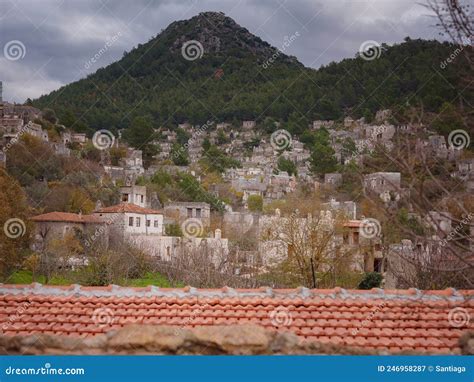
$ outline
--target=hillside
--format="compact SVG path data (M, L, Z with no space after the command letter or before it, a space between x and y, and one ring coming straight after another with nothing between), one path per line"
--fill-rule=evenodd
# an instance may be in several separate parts
M453 101L459 95L461 73L468 69L461 54L455 62L440 70L440 65L455 49L450 43L406 39L405 43L389 47L382 43L379 59L368 61L358 57L331 64L317 70L306 68L294 58L281 53L221 13L206 12L187 20L174 22L158 35L124 55L122 59L77 82L72 83L32 102L36 106L53 108L64 124L73 125L76 130L90 131L105 128L112 130L126 128L135 116L149 115L157 125L174 125L182 122L203 123L209 119L223 121L250 119L262 119L267 116L287 121L292 113L305 116L304 120L321 119L337 119L345 113L356 116L369 115L379 109L399 104L421 104L427 111L437 111L444 101ZM204 48L202 58L191 60L184 59L180 48L189 40L198 40ZM276 57L275 62L268 64L271 56ZM81 121L73 123L78 116L82 116Z

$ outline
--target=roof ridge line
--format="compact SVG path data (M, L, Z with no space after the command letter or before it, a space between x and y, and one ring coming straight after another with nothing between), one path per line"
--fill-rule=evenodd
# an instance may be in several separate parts
M83 297L141 297L210 298L214 297L229 298L250 298L255 297L281 299L320 299L330 298L335 300L339 299L384 300L405 300L444 301L448 300L453 301L465 300L468 296L452 288L442 291L425 291L429 294L414 288L407 290L395 290L402 293L394 293L378 288L374 288L370 290L348 290L338 287L331 289L310 289L303 287L292 289L275 289L268 287L264 287L256 289L237 289L226 287L219 289L201 289L189 286L184 288L163 288L151 285L146 287L131 287L111 285L105 287L97 286L84 286L77 284L73 284L66 286L43 285L39 283L25 284L0 284L0 295L23 295L27 294L36 295L68 296Z

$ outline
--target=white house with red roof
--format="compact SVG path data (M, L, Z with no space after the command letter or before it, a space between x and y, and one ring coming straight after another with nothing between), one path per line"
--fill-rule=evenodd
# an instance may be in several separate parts
M122 203L117 205L101 208L94 212L94 216L104 221L106 221L109 227L111 238L116 237L124 238L134 235L150 235L159 236L163 235L163 215L161 211L142 207L132 203Z

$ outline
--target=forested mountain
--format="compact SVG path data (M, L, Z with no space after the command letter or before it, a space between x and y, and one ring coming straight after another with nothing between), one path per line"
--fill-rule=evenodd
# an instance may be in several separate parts
M399 105L423 105L424 110L437 111L444 102L459 102L458 94L463 88L461 79L468 66L462 54L442 69L440 65L457 49L453 44L430 41L406 39L404 43L392 46L382 45L377 59L366 60L356 54L354 58L330 64L317 70L306 68L293 57L287 56L252 34L221 13L206 12L187 20L172 23L166 29L146 43L125 54L122 59L89 76L33 101L34 106L54 109L62 122L78 130L89 131L105 128L112 130L126 128L135 116L150 116L157 126L174 125L181 122L202 123L208 120L227 121L271 117L285 121L293 114L307 121L315 119L336 119L347 113L355 117L369 116L379 109ZM202 57L194 60L186 60L182 54L182 45L191 40L198 40L204 48Z

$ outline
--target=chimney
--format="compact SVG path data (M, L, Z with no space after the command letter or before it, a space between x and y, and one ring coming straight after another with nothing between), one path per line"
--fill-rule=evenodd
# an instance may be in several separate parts
M215 232L214 236L216 240L217 239L221 239L222 237L221 231L220 229L216 229Z

